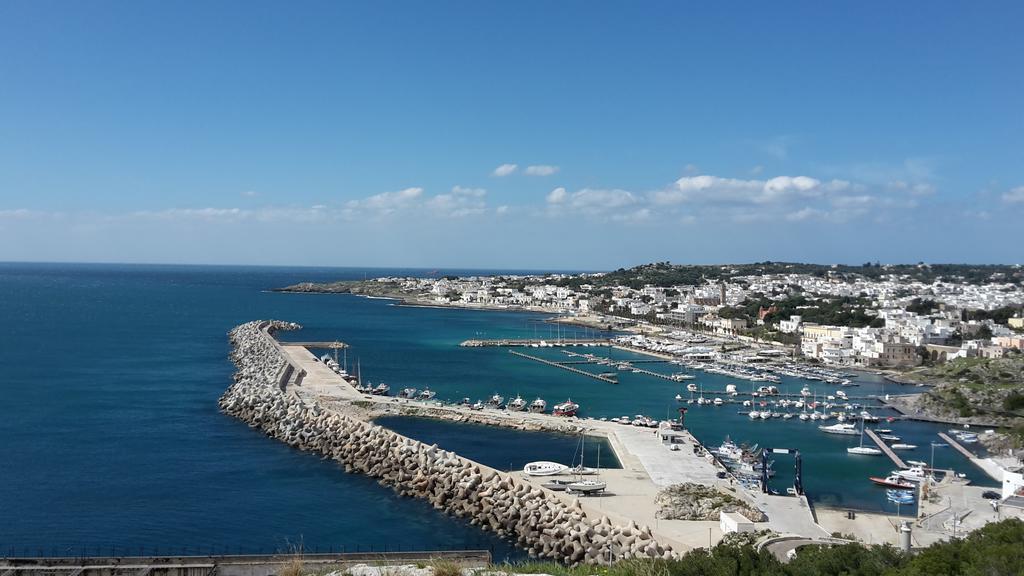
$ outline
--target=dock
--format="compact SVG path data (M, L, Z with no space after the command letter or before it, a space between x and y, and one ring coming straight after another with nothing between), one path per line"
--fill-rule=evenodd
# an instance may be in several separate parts
M618 384L617 380L597 374L590 373L571 366L541 358L513 350L508 350L511 354L551 366L563 369L577 374L590 377L611 384Z
M286 341L280 341L279 344L283 346L298 346L307 348L324 349L342 349L351 347L347 344L339 341L322 342L308 341L298 341L294 342Z
M947 443L967 458L972 461L977 458L977 456L964 447L964 446L947 434L943 432L939 432L938 435L943 441Z
M461 342L460 347L558 347L581 346L610 346L612 343L610 339L574 339L570 340L564 339L547 340L543 339L472 339Z
M865 428L864 433L875 442L885 455L889 457L897 467L904 469L908 468L907 464L872 430Z

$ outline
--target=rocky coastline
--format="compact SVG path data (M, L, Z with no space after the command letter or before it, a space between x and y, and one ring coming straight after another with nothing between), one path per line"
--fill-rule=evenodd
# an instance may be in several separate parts
M437 508L516 542L532 556L573 564L600 564L627 558L676 558L674 550L656 541L649 527L613 524L608 518L590 519L576 500L570 503L550 493L441 449L402 436L384 428L334 410L326 410L316 402L302 399L292 388L288 362L270 334L275 331L298 328L295 324L273 321L255 321L238 326L228 334L232 347L231 357L237 368L233 383L220 399L220 410L296 448L339 461L348 472L369 475L401 495L425 499Z

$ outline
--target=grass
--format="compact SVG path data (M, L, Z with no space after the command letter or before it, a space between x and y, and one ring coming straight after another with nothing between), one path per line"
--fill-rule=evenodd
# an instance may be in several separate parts
M430 566L433 570L433 576L462 576L462 568L458 563L448 560L435 559L431 561Z

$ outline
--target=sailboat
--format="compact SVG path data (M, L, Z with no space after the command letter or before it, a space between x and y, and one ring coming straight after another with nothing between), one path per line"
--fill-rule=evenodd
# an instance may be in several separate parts
M582 479L583 470L594 470L595 475L599 471L600 445L598 447L598 456L597 464L598 468L594 469L589 469L583 466L584 462L584 456L583 445L585 434L581 438L580 450L581 454L579 466L571 470L582 470L578 474L579 478L575 481L566 485L566 491L572 493L579 493L587 495L603 492L607 486L606 482L595 479Z
M851 454L862 455L871 455L876 456L882 454L881 449L870 447L865 447L863 444L864 428L864 424L862 420L860 442L860 446L847 448L847 452Z

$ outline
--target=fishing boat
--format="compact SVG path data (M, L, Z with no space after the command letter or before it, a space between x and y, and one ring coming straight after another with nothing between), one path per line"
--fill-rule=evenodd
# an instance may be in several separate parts
M473 410L483 410L484 406L483 402L478 400L478 401L474 403L469 407Z
M878 485L889 488L904 489L915 489L916 485L913 483L903 479L896 475L892 474L884 478L876 477L869 477L869 480Z
M555 405L553 411L554 415L559 416L571 417L576 415L579 408L578 404L572 402L570 398L566 402Z
M375 387L373 388L371 393L374 395L387 396L390 390L390 386L384 383L380 383Z
M864 430L863 424L862 422L860 440L860 446L847 448L847 452L850 454L861 455L871 455L873 456L882 455L882 451L877 448L864 446L863 442Z
M529 411L533 413L542 413L546 411L546 401L539 397L530 403L529 407Z
M426 388L418 394L418 398L421 400L431 400L436 396L436 392L432 391L428 388Z
M492 407L501 407L504 401L504 397L496 393L495 393L488 400L487 404Z
M409 399L413 398L418 394L418 390L414 388L405 388L399 393L399 397Z
M691 382L691 383L687 384L686 389L690 392L695 392L699 389L698 388L697 384Z
M893 443L890 447L895 450L915 450L918 446L913 444L903 443Z
M569 467L559 463L548 461L536 461L528 463L524 466L523 472L527 475L532 476L551 476L563 473L569 469Z
M570 468L569 473L576 475L593 475L598 473L598 469L589 467L586 467L581 464Z
M758 419L760 416L760 412L759 412L755 410L751 410L748 414L748 417L752 420Z
M511 411L521 411L525 409L527 405L526 401L518 395L508 403L507 408Z
M721 406L724 402L721 398L717 397L712 400L713 405L717 406Z

